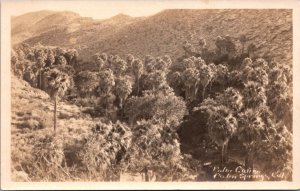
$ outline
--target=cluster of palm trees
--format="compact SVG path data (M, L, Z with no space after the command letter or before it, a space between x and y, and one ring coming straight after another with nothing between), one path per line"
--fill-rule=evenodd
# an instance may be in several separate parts
M220 146L221 154L221 166L225 165L228 160L228 145L233 136L237 138L246 151L245 162L245 168L253 170L255 160L259 160L264 156L263 147L271 155L279 149L281 153L274 156L279 160L273 162L276 166L279 161L285 165L291 158L291 140L287 139L292 135L291 123L292 119L292 77L290 68L273 61L269 61L253 56L255 45L250 44L247 51L244 50L247 42L246 36L241 36L239 40L242 45L242 51L238 47L234 39L228 36L223 37L219 36L215 42L215 49L208 49L205 39L201 38L197 48L187 41L184 45L185 55L173 63L172 59L167 55L160 57L155 57L148 55L142 60L130 54L123 58L117 55L109 55L105 53L97 53L91 57L97 68L96 72L87 69L75 73L73 66L77 63L78 52L74 49L65 50L61 48L37 46L32 48L24 43L12 51L12 69L15 75L28 81L32 86L46 91L54 100L54 130L56 130L56 106L57 100L65 95L68 89L76 88L81 96L86 97L93 95L101 98L106 119L110 117L109 106L113 97L122 117L120 119L132 126L136 144L133 151L137 157L144 157L145 162L138 165L150 167L156 156L155 146L165 147L160 153L166 152L172 145L161 140L161 135L167 135L172 137L185 116L188 116L187 105L190 111L200 109L209 116L206 120L207 134L216 145ZM175 152L180 148L176 146L169 157L181 158ZM146 152L141 152L140 145L144 145ZM175 143L179 140L174 137L170 139ZM272 170L269 165L267 170ZM283 164L281 168L287 168ZM141 134L142 130L146 135Z
M68 49L68 50L57 47L50 47L39 45L32 47L25 43L23 43L16 47L12 52L12 71L16 76L29 82L31 86L41 89L47 92L51 97L54 101L54 130L56 133L56 114L57 102L59 98L63 97L69 88L73 86L73 79L72 79L74 72L73 65L75 65L78 55L77 51L74 49Z
M261 149L262 145L270 150L278 148L274 142L275 138L286 141L282 145L290 149L291 144L291 140L286 139L279 130L287 125L291 135L291 125L288 120L291 120L292 96L291 91L291 73L289 68L272 61L269 63L265 60L261 58L253 59L249 58L247 54L238 67L230 67L236 56L240 58L239 52L244 52L236 49L229 37L218 37L216 40L216 48L215 53L224 54L229 54L221 62L211 63L207 65L201 56L202 52L187 53L188 57L182 59L182 67L177 67L172 76L178 87L184 90L187 99L193 100L197 97L198 85L201 84L203 88L202 93L202 100L198 101L199 108L208 114L207 124L208 134L212 141L221 147L221 163L222 167L226 163L228 144L232 137L235 135L246 150L245 163L245 168L249 169L253 172L254 161L265 156ZM213 86L222 84L223 88L217 92L210 92L209 97L204 97L205 89L208 84ZM286 164L291 158L291 151L288 149L286 151L274 157L280 158L281 162ZM279 107L285 111L275 110ZM278 166L277 161L272 164ZM205 49L206 53L212 50ZM217 58L212 60L220 61ZM177 84L182 81L182 85ZM274 89L278 87L278 91ZM242 38L243 42L246 39ZM272 171L272 169L267 170Z

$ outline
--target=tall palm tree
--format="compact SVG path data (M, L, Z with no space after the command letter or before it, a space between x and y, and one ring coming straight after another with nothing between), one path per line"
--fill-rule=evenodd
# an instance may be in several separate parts
M68 89L71 85L71 81L69 76L67 74L60 71L56 69L51 69L46 73L47 77L47 90L50 96L54 101L54 119L53 117L54 123L54 131L56 134L57 124L57 103L59 99L63 97Z
M108 97L109 97L112 90L115 85L115 78L113 74L113 71L109 69L103 70L105 71L100 72L99 77L100 75L100 80L99 84L98 91L100 94L100 95L105 97L105 105L106 103L105 114L107 117L108 113Z
M37 60L36 67L38 71L36 72L38 72L39 80L38 85L39 83L39 88L42 89L42 72L46 64L44 60L45 60L44 57L41 56L37 58Z
M116 81L114 91L116 95L119 99L120 103L119 104L120 109L122 110L123 108L123 103L126 98L131 94L132 90L132 85L129 79L125 77L119 77L121 78L117 78Z
M140 78L143 72L143 64L141 60L140 59L136 59L135 61L134 59L133 66L133 74L134 74L137 86L137 95L139 95L139 91L140 87L139 88L140 83L139 85Z
M255 151L258 144L259 143L263 141L263 138L265 130L265 124L264 122L257 111L257 109L247 109L247 110L239 115L239 122L238 137L241 141L245 147L246 149L245 168L250 169L252 173L253 172L253 168L254 152Z
M216 107L215 111L210 114L208 121L208 130L210 138L218 145L222 147L221 154L221 165L223 168L224 162L224 152L227 153L225 148L227 148L227 145L230 139L236 131L237 127L237 121L235 117L231 114L229 109L227 107L223 106L218 106L220 107Z

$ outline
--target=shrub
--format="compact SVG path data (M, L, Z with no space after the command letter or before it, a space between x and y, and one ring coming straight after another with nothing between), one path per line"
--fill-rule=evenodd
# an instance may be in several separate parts
M25 113L21 111L17 111L19 112L16 112L16 115L20 117L24 116Z
M144 172L146 182L150 180L149 173L151 169L154 173L157 181L176 181L180 180L187 171L182 162L183 157L180 152L180 146L176 132L172 128L165 125L157 121L144 121L138 121L136 126L133 129L132 140L132 144L128 153L129 166L129 170L133 172L137 172L141 173Z
M122 123L118 122L115 124L98 122L92 130L88 136L86 142L82 148L79 152L79 156L84 167L86 171L93 180L103 181L112 180L112 177L118 175L124 166L122 165L123 157L129 147L131 138L130 139L131 134L128 127Z
M33 129L43 129L47 127L51 127L52 125L52 116L50 116L50 114L42 110L40 110L33 112L29 111L25 113L24 112L19 112L19 116L22 113L23 113L23 115L21 119L22 121L21 123L17 124L17 127L21 129L26 129L24 128Z
M99 104L99 98L91 97L87 97L83 98L77 98L75 102L75 103L77 106L88 107L92 107Z
M42 181L40 180L56 181L61 179L65 179L68 174L64 171L62 167L64 160L64 154L63 137L52 134L47 134L41 136L37 138L32 150L32 163L30 167L29 165L30 171L30 175L33 180L37 180Z
M18 124L17 127L21 129L27 128L32 129L36 129L40 127L40 122L36 120L32 119L31 119L24 121Z
M40 125L39 128L41 129L49 127L52 127L53 125L53 121L52 116L53 118L52 114L49 113L42 110L39 110L38 113L38 115L34 115L33 118L38 121L39 121Z

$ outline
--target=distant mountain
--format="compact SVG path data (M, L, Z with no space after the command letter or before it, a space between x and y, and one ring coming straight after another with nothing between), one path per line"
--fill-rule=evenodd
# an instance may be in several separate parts
M23 41L31 44L40 43L46 45L50 45L79 48L80 57L84 60L88 60L95 52L105 52L113 54L118 54L122 56L129 53L139 57L149 54L155 56L160 56L169 54L174 60L183 54L182 44L186 40L192 42L196 45L200 37L207 39L209 47L214 47L214 41L217 36L229 35L237 39L241 34L245 34L248 39L246 46L252 42L257 44L259 48L258 53L261 56L270 56L275 58L284 63L291 63L292 55L292 10L264 10L242 9L238 10L230 9L215 10L211 9L203 10L181 9L175 10L166 10L152 16L144 17L132 17L122 14L117 15L109 19L103 20L94 20L90 18L80 17L78 14L69 12L61 12L43 11L27 14L12 18L12 40L14 45Z
M81 18L79 14L71 12L62 12L60 13L52 11L40 11L38 12L30 13L15 17L12 18L12 44L16 44L25 40L53 31L57 29L61 29L75 27L71 25Z
M102 24L107 24L112 25L124 23L130 23L135 20L133 17L123 14L119 14L115 16L114 16L109 19L103 21Z
M37 11L39 12L34 12L25 14L20 16L14 17L12 17L12 32L15 36L16 35L29 29L37 22L45 17L46 17L54 13L53 11Z

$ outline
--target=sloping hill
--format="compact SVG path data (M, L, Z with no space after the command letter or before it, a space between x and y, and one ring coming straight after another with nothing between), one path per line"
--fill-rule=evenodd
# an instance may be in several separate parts
M48 131L52 130L53 124L53 117L54 103L50 99L49 95L43 91L32 87L26 82L12 75L12 84L11 95L12 122L11 120L12 127L12 131L17 131L28 128L43 128ZM82 109L75 105L69 104L65 102L61 101L58 105L57 112L59 131L65 131L69 128L77 127L72 122L83 120L87 121L92 120L89 116L82 113Z
M116 53L123 55L129 53L140 56L147 54L151 54L157 56L168 54L175 58L183 54L182 46L184 41L187 40L197 43L200 36L207 39L211 48L214 39L219 35L229 35L238 38L240 34L245 34L249 39L248 43L253 42L259 45L259 49L258 53L273 54L271 55L288 62L291 58L292 44L292 20L290 11L262 10L167 10L141 21L126 26L123 30L118 33L114 33L111 38L93 43L89 48L92 54L93 49Z
M54 13L53 11L49 11L45 10L43 11L33 12L25 14L20 16L12 17L12 34L15 36L19 35L17 34L23 32L26 30L28 30L32 27L39 21L44 18Z
M82 17L78 14L73 12L66 12L44 11L40 11L38 12L30 13L12 18L12 43L13 45L21 42L27 39L31 39L40 36L47 36L50 34L54 34L60 31L65 31L65 35L71 32L73 32L79 29L82 23L88 23L93 20L90 18Z
M26 43L33 44L38 42L47 45L65 46L63 47L75 46L80 49L79 53L83 60L88 60L95 52L105 52L115 54L124 55L130 53L139 57L149 54L157 57L168 53L174 60L183 54L182 45L185 40L192 42L196 45L200 37L206 38L210 47L214 47L214 39L218 36L228 35L237 38L242 34L246 35L248 39L246 46L252 42L256 43L259 47L257 54L261 56L270 56L283 63L291 63L292 55L292 10L253 10L249 9L233 10L181 10L166 10L152 16L139 18L134 18L121 14L106 20L88 20L70 16L65 20L53 19L64 13L57 13L45 17L43 22L48 23L49 27L36 34L25 40ZM18 38L18 34L13 34L13 39ZM52 30L48 29L54 26L57 27Z
M11 135L12 175L12 179L15 181L29 181L28 176L21 167L20 161L31 162L32 158L31 152L37 140L53 132L53 112L54 106L48 95L44 92L38 89L33 88L26 82L12 75L11 104ZM66 153L71 152L67 149L73 148L69 145L73 145L85 137L90 129L99 119L94 119L82 113L82 108L61 101L58 105L57 112L57 134L64 137L64 144L66 149L67 147Z

